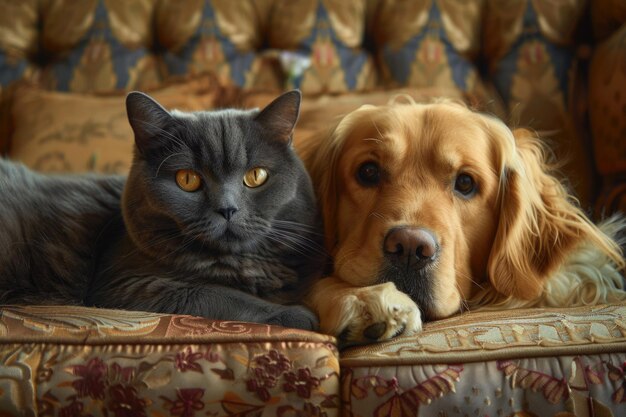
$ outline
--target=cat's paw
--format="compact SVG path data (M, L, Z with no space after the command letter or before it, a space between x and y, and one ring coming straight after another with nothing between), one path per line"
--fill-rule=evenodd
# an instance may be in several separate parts
M347 346L351 345L376 342L388 340L398 336L408 336L421 332L422 324L420 310L410 297L397 289L392 282L359 288L352 294L342 300L341 317L339 318L342 322L339 326L340 331L338 337L342 345Z
M319 329L319 320L315 313L303 306L295 305L297 306L284 306L276 313L269 317L267 322L268 324L277 325L290 328L294 328L311 331L315 331Z

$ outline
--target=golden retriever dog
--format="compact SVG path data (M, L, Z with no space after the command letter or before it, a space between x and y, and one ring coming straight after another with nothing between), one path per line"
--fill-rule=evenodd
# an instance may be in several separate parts
M543 144L528 130L511 130L496 118L473 111L461 104L444 101L425 104L396 102L382 106L365 105L343 117L323 138L311 139L299 145L299 150L312 177L324 217L327 250L334 259L332 275L317 282L308 302L320 316L321 331L338 336L346 343L374 342L419 332L423 320L441 319L462 311L484 308L513 308L596 304L626 299L623 276L624 260L615 236L626 227L624 222L615 218L598 227L588 219L551 171Z

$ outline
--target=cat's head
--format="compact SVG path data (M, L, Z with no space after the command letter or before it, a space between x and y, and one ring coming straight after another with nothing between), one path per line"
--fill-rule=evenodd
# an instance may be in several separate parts
M298 117L301 95L297 90L283 94L262 110L226 110L195 112L168 111L146 94L131 92L126 99L128 117L135 136L135 156L123 198L124 218L132 240L146 251L161 256L179 248L183 251L217 250L221 252L234 252L254 249L256 245L278 243L282 227L290 228L289 236L300 228L313 228L316 217L315 200L309 177L291 146L292 133Z

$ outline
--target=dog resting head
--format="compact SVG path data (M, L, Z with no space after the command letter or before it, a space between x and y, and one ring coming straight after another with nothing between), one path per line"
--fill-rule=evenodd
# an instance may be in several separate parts
M617 245L588 220L556 178L550 174L542 145L528 130L511 130L495 118L474 112L459 103L437 102L432 104L394 103L384 106L364 106L346 116L323 138L302 144L301 153L312 176L324 215L327 247L334 259L334 277L360 287L391 281L416 302L426 319L442 318L455 313L477 294L490 291L504 299L535 300L542 296L546 280L555 274L581 245L590 243L603 258L623 268L623 261Z

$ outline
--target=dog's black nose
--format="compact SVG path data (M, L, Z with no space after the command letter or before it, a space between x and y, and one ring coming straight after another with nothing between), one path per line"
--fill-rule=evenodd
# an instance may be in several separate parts
M387 234L384 241L384 251L387 256L406 263L413 267L422 268L437 258L438 244L436 239L431 232L425 229L417 227L398 227L390 230Z

